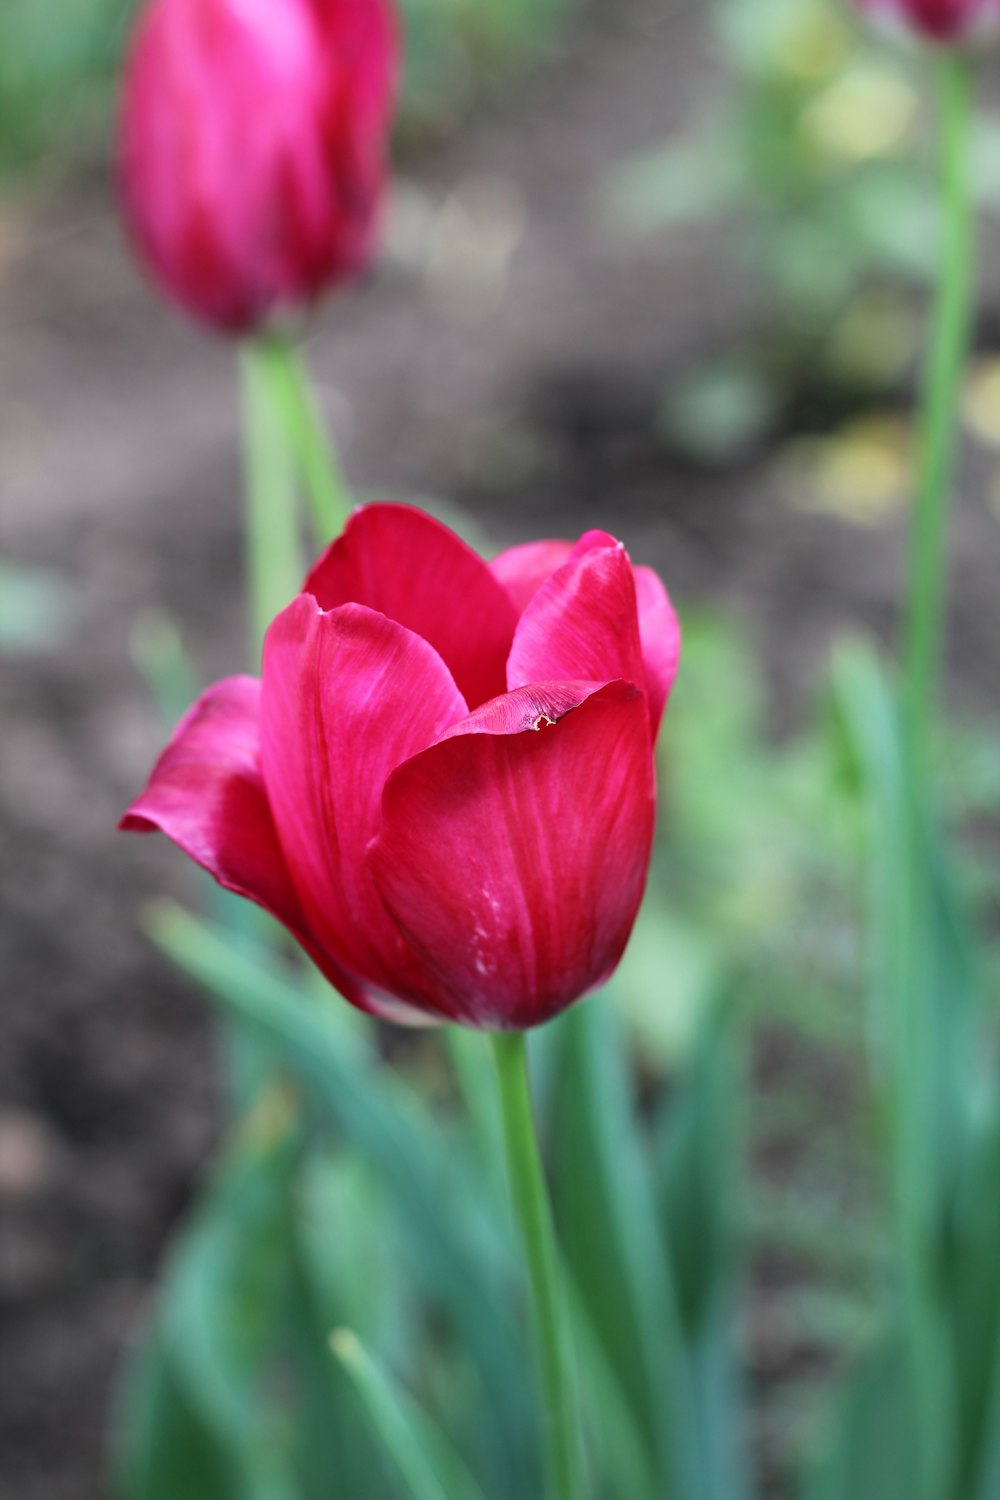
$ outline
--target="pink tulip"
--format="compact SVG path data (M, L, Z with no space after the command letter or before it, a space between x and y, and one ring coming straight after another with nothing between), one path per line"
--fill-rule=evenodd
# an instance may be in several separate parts
M587 532L578 543L546 542L514 548L487 565L448 529L420 511L396 504L361 508L314 569L301 595L272 623L265 641L262 678L234 677L211 686L184 718L121 827L137 831L161 830L226 887L262 905L285 925L344 996L364 1010L395 1021L446 1020L488 1029L524 1029L545 1021L611 975L629 938L647 876L655 811L653 745L679 662L680 628L662 583L650 569L633 568L622 545L602 531Z
M370 258L383 189L385 147L396 74L396 35L389 0L152 0L140 18L125 75L120 134L120 179L125 216L136 246L158 283L188 311L208 324L236 334L254 329L282 310L308 304L327 288L361 270Z
M894 26L916 32L923 37L942 44L960 44L1000 32L1000 0L857 0L863 9Z

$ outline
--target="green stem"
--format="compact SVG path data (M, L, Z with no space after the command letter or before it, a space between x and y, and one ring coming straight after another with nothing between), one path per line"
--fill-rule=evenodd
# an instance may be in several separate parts
M318 541L324 546L342 530L352 506L350 492L318 408L305 362L297 347L288 339L272 337L270 347L274 378L273 393L285 427L286 436L302 475Z
M935 1271L939 1205L931 1155L933 1146L923 1122L923 1105L929 1085L928 1048L932 1046L925 955L920 943L927 926L932 887L924 817L929 745L932 736L945 610L948 557L948 519L953 485L959 394L968 345L973 301L975 232L970 149L973 118L973 77L969 59L952 51L937 61L941 173L942 239L940 266L927 357L921 417L918 485L911 537L903 658L903 711L909 783L903 817L907 843L902 918L896 937L901 1034L896 1188L905 1324L916 1407L922 1495L931 1500L944 1491L953 1460L954 1413L945 1401L952 1388L947 1342Z
M554 1230L532 1110L524 1034L515 1032L492 1035L492 1045L499 1095L510 1190L523 1238L528 1271L541 1377L547 1470L551 1500L580 1500L584 1493L578 1423L573 1388L566 1316L558 1281Z
M974 245L974 212L971 187L970 142L972 119L972 78L970 62L959 53L946 53L938 63L943 221L942 254L925 375L916 510L911 534L904 642L904 701L908 739L916 768L924 764L934 702L940 652L945 593L948 514L954 467L956 420L960 384L967 347L972 301Z
M249 342L242 349L244 450L246 505L246 548L251 620L251 662L254 670L258 670L264 634L273 618L290 603L301 587L303 572L300 552L294 473L282 422L273 402L274 345L267 340Z

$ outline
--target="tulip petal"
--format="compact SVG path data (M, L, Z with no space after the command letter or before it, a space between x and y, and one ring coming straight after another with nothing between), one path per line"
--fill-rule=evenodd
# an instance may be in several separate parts
M679 620L663 584L658 575L649 567L637 567L633 569L637 600L640 638L652 732L655 741L666 705L678 670L681 650L681 630Z
M606 532L590 530L573 547L563 541L545 541L514 548L494 559L491 567L522 612L508 667L509 688L544 677L607 677L615 674L644 684L648 695L652 733L655 740L678 666L681 641L679 622L659 576L649 567L632 568L620 544ZM630 620L632 612L625 563L631 569L638 620L638 636L642 673L638 672Z
M514 602L520 616L541 588L561 566L594 547L615 547L619 545L616 538L601 530L589 530L575 544L562 539L549 539L515 546L499 554L490 564L491 571L507 590Z
M382 801L382 827L368 854L384 904L426 969L428 987L452 1019L485 1029L523 1029L545 1021L607 978L621 957L639 906L649 861L654 819L654 786L645 697L632 683L537 684L485 705L438 743L399 766L388 779Z
M326 611L351 601L379 611L430 643L447 666L468 703L475 706L502 692L506 684L505 665L514 632L517 614L507 593L482 559L448 528L425 513L403 504L372 504L355 511L342 535L333 543L309 575L304 588Z
M311 927L340 962L380 990L424 1008L407 950L377 895L365 858L366 847L377 830L383 786L393 768L434 741L468 711L441 657L423 639L372 609L352 603L324 613L311 595L302 595L273 622L265 640L261 713L261 764L283 854Z
M560 540L542 540L513 547L499 554L490 564L490 570L509 594L520 616L541 587L569 558L573 551L573 544Z
M518 622L507 666L507 683L509 691L534 682L557 680L605 681L619 678L644 687L645 675L640 645L636 593L631 564L623 546L602 533L589 533L578 543L569 560L542 585Z
M289 929L335 986L355 1004L368 1008L361 986L319 947L314 939L283 858L260 770L259 739L260 680L250 677L232 677L210 687L185 715L153 770L148 786L119 821L120 830L138 832L161 831L225 888L260 905Z

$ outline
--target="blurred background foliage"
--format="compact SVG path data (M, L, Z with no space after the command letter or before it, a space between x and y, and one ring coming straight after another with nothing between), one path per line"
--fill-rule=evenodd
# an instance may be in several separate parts
M712 10L727 80L722 99L665 145L621 165L607 185L605 208L614 221L634 233L665 232L695 220L718 219L735 224L734 253L755 286L760 309L757 329L749 339L682 373L665 393L661 416L665 437L688 454L713 465L736 462L790 425L827 429L848 423L873 405L896 404L910 391L921 342L924 294L937 264L938 230L934 192L934 145L926 106L929 95L927 59L874 37L839 0L715 0ZM985 110L978 117L974 170L980 206L992 212L1000 202L1000 119ZM866 472L876 486L882 455L891 444L868 448Z

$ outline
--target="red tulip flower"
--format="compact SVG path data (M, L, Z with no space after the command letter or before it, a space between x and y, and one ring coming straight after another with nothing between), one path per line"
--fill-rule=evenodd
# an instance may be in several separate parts
M343 996L366 1011L397 1021L438 1020L491 1029L523 1029L544 1022L609 977L622 955L640 903L649 864L655 807L653 747L679 658L679 627L663 585L649 568L633 568L622 545L603 532L590 531L575 545L552 541L515 548L487 565L445 526L406 505L374 505L359 510L313 570L300 596L273 621L264 644L262 678L232 677L211 687L186 715L121 826L129 831L161 830L226 887L260 904L284 923Z
M213 326L234 333L250 332L284 309L299 307L364 267L370 257L383 189L385 146L396 75L396 37L389 0L151 0L140 20L126 70L121 118L120 171L123 206L132 237L155 278L186 310Z
M960 44L1000 32L1000 0L858 0L863 9L895 26L912 31L929 40L944 44Z

